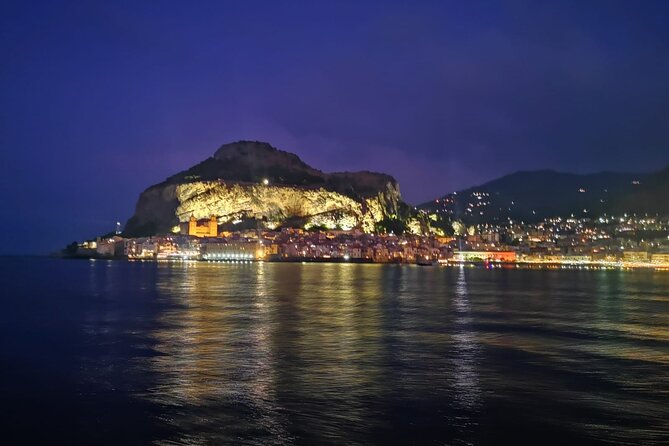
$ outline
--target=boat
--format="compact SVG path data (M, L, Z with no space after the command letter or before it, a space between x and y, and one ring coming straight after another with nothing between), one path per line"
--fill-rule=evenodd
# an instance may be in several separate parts
M436 264L430 257L426 256L418 256L416 260L416 264L420 266L432 266Z

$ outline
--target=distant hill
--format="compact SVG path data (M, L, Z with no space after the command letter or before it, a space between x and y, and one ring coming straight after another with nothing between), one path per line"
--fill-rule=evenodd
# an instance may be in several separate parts
M634 213L638 215L669 215L669 167L656 173L640 174L606 172L582 175L556 172L551 170L523 171L508 175L481 185L443 196L435 200L419 205L420 209L460 219L472 223L492 223L509 220L536 221L551 217L598 217L604 215L619 215L625 213Z

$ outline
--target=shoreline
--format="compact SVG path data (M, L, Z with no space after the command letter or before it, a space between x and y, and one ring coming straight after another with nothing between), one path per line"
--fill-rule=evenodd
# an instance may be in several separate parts
M263 262L272 263L310 263L323 264L327 263L342 264L362 264L437 267L474 267L488 269L539 269L543 270L560 269L605 270L649 270L669 272L669 265L644 263L606 262L584 262L580 263L570 262L533 262L529 261L507 262L459 261L441 261L430 264L419 264L415 262L375 262L371 259L359 258L346 259L342 258L310 258L294 257L275 259L253 259L239 260L231 259L209 260L194 258L167 258L163 259L147 258L143 259L139 258L135 259L121 256L80 256L52 255L47 257L69 260L97 260L158 263L172 263L197 262L217 264L246 264Z

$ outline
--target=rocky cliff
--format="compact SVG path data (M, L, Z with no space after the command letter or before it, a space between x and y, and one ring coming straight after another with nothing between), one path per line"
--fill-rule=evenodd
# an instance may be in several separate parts
M140 195L135 213L127 222L125 232L129 236L149 235L168 232L193 215L198 219L216 215L220 224L250 219L263 220L268 227L275 227L287 224L350 228L357 227L366 231L372 231L375 223L386 217L396 215L401 200L398 183L391 176L372 172L325 173L309 166L295 155L275 148L266 143L245 141L223 145L212 157L149 188Z

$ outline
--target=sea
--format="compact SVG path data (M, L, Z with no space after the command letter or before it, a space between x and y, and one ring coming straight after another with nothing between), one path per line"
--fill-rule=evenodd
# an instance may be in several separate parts
M565 269L544 270L332 263L163 263L15 257L0 258L0 442L4 445L20 444L295 445L432 444L437 445L546 444L669 445L669 272Z

